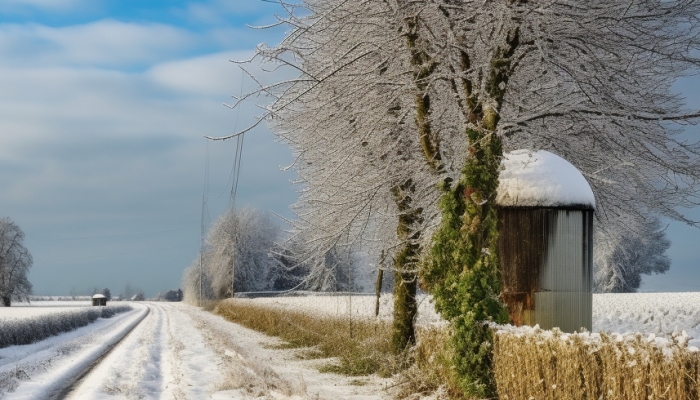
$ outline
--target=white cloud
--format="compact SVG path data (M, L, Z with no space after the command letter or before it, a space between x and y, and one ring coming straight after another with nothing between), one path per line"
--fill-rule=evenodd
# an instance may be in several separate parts
M223 52L199 57L157 64L148 71L148 76L156 82L168 88L191 93L218 96L222 99L234 93L238 93L241 82L241 70L229 60L242 60L250 57L251 52Z
M201 2L192 2L188 4L184 12L187 18L195 22L207 24L218 24L225 23L233 16L265 16L270 17L276 12L280 12L281 8L273 3L257 0L210 0Z
M241 72L227 60L247 58L250 53L232 51L239 48L252 49L256 32L227 25L199 32L157 23L127 23L108 19L73 26L55 27L40 25L0 24L0 184L0 209L23 227L36 262L31 277L38 291L68 292L71 284L86 288L96 277L74 274L64 279L71 267L86 269L97 261L108 270L120 270L120 278L136 283L144 270L159 271L170 282L157 290L175 287L182 270L197 252L205 147L204 134L218 136L232 133L238 114L221 105L240 89ZM277 168L290 162L290 150L273 140L272 134L262 127L246 136L238 204L250 204L284 214L296 196L288 182L291 177ZM87 245L81 242L43 241L36 240L97 235L113 232L159 231L185 221L194 227L185 237L192 246L175 253L156 253L150 258L139 257L130 260L105 258L65 264L54 261L122 253L149 247L166 247L183 240L164 235L162 245L149 238L121 242L113 249L113 240ZM233 142L210 143L211 187L211 214L214 218L228 203L227 184L231 169ZM250 106L240 113L239 127L251 122L260 111ZM152 291L163 282L144 283L144 289Z
M141 24L127 23L111 20L104 20L86 24L55 28L42 25L0 25L0 63L18 65L108 65L117 67L139 63L151 63L169 57L178 56L184 52L195 49L203 44L204 38L182 29L160 24Z
M59 12L66 12L87 6L90 2L83 0L3 0L0 6L0 9L8 11L30 8L38 9L46 11Z

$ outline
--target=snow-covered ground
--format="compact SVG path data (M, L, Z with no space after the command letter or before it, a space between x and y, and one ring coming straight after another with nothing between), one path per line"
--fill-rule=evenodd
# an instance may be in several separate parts
M384 388L392 386L391 380L374 377L353 378L318 372L316 367L325 360L299 360L296 350L279 348L280 341L229 322L215 315L182 303L131 303L135 310L104 319L77 330L30 345L0 349L0 398L15 399L42 399L57 398L80 399L204 399L345 399L362 400L390 398ZM698 346L700 336L700 293L664 293L660 294L616 294L594 295L594 331L653 333L657 335L669 335L674 331L686 331L692 338L689 344ZM374 296L311 296L244 300L261 304L328 315L352 316L358 318L374 318ZM419 324L441 323L427 297L420 297ZM392 297L383 294L380 304L380 318L390 318L392 310Z
M602 331L622 334L635 333L653 334L668 337L675 333L685 331L690 339L688 345L700 348L700 292L688 292L686 293L644 293L622 294L594 294L593 299L593 331L598 332Z
M593 332L603 331L613 333L651 333L669 336L675 331L679 332L684 331L692 338L690 344L700 348L700 292L688 293L645 293L623 294L593 294ZM375 296L309 296L307 297L280 297L249 299L237 299L285 309L311 312L325 315L348 316L360 318L374 318ZM435 311L428 295L419 295L418 325L441 324L441 318ZM380 307L379 318L390 319L393 312L393 299L391 295L383 294L380 298Z
M11 307L0 307L0 322L4 319L22 319L54 313L79 310L83 308L92 306L90 301L36 301L38 302L24 303L13 303Z
M315 367L324 360L299 360L294 349L279 349L280 341L231 323L215 315L182 303L132 303L134 310L95 323L83 328L27 346L16 346L0 349L0 398L15 399L208 399L304 399L308 398L368 400L384 398L382 388L388 381L377 377L355 378L319 373Z
M249 299L236 299L236 301L244 301L288 310L309 312L319 315L373 319L375 315L376 296L367 295L349 296L335 296L312 295L308 296L278 297L272 297ZM435 311L433 305L430 301L431 296L423 295L418 295L418 325L425 325L443 323L440 317ZM380 297L379 318L390 320L393 314L393 295L383 293Z

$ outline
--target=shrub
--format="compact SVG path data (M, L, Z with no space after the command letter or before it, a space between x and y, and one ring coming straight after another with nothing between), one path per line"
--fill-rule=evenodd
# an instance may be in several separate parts
M125 306L85 308L78 311L69 311L45 315L24 319L2 321L2 329L0 329L0 348L16 345L24 345L34 343L52 336L71 331L89 324L100 318L110 318L116 314L132 310L131 306L125 305Z

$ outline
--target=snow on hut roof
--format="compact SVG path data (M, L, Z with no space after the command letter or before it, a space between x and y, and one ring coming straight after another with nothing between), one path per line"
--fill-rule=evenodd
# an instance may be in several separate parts
M107 297L101 294L96 294L91 297L94 299L101 298L105 298Z
M500 206L517 207L568 207L575 206L585 208L595 208L595 199L592 189L580 171L570 163L562 158L552 153L542 150L534 152L529 150L516 150L505 154L501 164L502 168L499 178L499 184L496 201Z

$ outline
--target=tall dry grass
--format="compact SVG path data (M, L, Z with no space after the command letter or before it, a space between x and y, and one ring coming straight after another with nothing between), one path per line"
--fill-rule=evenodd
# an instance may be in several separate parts
M519 399L582 399L597 400L670 399L675 400L698 399L700 392L700 353L688 351L683 338L679 336L674 337L667 346L661 347L641 335L615 336L602 333L598 335L563 334L556 331L545 334L543 330L527 336L504 332L495 335L494 350L494 364L499 398L512 400Z
M391 324L385 321L340 317L320 316L252 304L248 301L231 299L218 304L213 311L228 320L258 331L281 338L292 348L312 348L304 352L304 356L319 358L337 357L337 363L327 364L321 370L355 376L377 373L382 376L390 376L400 368L400 361L391 354Z
M499 398L510 400L526 399L645 400L667 399L672 400L700 399L700 352L689 352L683 336L673 337L664 347L642 335L572 334L534 329L530 334L520 334L509 331L500 331L494 336L494 370ZM339 362L322 369L349 375L377 374L396 377L395 387L390 391L399 399L418 399L427 394L437 399L469 399L458 388L451 361L453 356L449 343L450 328L444 326L418 327L416 345L398 358L390 352L391 325L387 321L321 316L257 305L245 301L229 300L219 304L213 311L231 321L282 339L291 347L314 349L305 353L318 358L335 357Z

